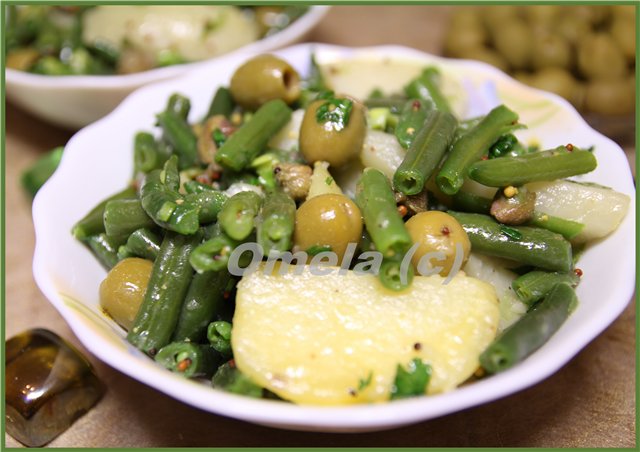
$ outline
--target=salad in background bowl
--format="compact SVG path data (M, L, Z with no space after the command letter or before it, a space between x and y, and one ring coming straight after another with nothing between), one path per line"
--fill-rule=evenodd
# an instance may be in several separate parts
M634 258L627 250L633 240L634 220L631 214L600 232L602 238L589 245L580 256L579 267L583 276L576 290L580 302L554 335L539 349L510 369L453 389L474 372L481 353L500 331L528 316L499 285L500 281L511 283L515 275L495 276L505 269L477 258L472 269L471 258L450 290L462 290L454 299L459 301L474 293L466 304L451 305L453 312L440 311L436 317L454 319L453 311L491 324L490 328L472 327L470 335L443 330L442 341L430 336L406 355L383 353L378 361L393 360L392 370L405 364L409 355L418 357L457 356L458 361L433 360L433 389L428 395L386 403L344 406L317 407L326 403L283 391L281 379L263 373L262 385L283 399L297 401L297 405L230 394L221 385L201 384L166 371L146 355L160 356L159 350L134 336L142 331L129 324L129 333L102 312L98 288L107 271L81 243L72 238L70 231L97 203L128 185L141 160L133 166L133 136L154 126L157 112L188 111L188 121L198 124L213 107L208 103L221 86L229 86L236 69L246 62L247 56L232 55L187 77L146 88L127 99L114 113L77 134L69 143L60 168L39 193L34 203L37 243L33 269L37 283L89 350L116 368L180 400L209 411L259 423L301 429L348 431L387 428L434 417L501 397L542 380L565 363L616 318L629 301L634 287ZM558 97L527 88L487 65L466 61L452 61L397 47L354 49L304 44L275 53L312 86L312 53L330 88L365 99L374 89L390 96L419 76L425 67L435 67L441 73L442 92L453 113L463 121L493 111L502 103L514 109L527 129L515 131L519 142L547 149L572 142L559 154L590 152L597 158L597 169L576 179L612 187L624 201L633 203L634 189L624 153L613 142L589 128L575 111ZM359 287L346 302L341 294L332 299L325 292L334 286L333 279L326 285L307 275L287 281L269 281L268 275L249 276L241 281L235 305L244 311L234 319L232 343L240 371L259 381L261 371L249 359L267 356L266 362L302 358L293 344L298 336L301 345L333 340L302 320L305 315L297 303L315 296L329 304L335 301L351 329L363 331L357 317L349 318L349 303L359 305L357 293L368 293L365 305L394 304L403 317L408 306L420 310L419 293L407 296L406 287L389 287L383 279L335 282L337 290ZM382 251L384 237L367 218L367 190L395 174L393 147L369 142L354 159L369 169L357 169L355 198L376 248ZM342 403L382 401L398 383L390 381L384 370L365 368L351 374L354 393ZM287 377L302 382L308 393L319 387L341 378L336 369L326 368L323 374L295 366ZM260 312L261 297L286 312L264 325L269 316L247 316L247 312ZM351 176L334 172L322 179L327 187L338 184L349 198ZM338 369L350 362L344 352L358 362L364 349L354 346L335 351ZM579 234L598 234L593 227L607 222L606 218L591 217L580 230L563 231L579 241ZM365 337L375 349L376 340L401 340L407 331L393 330ZM260 356L247 353L247 346L260 349L262 340L256 339L267 328L272 341ZM170 158L160 174L160 185L177 182ZM452 381L443 371L448 363L454 368L465 361L462 380ZM326 331L343 331L324 310L318 311ZM296 125L290 121L281 140L297 143ZM370 104L368 124L394 139L385 126L375 121ZM175 92L192 100L189 109L177 108ZM89 182L77 176L96 166L102 169ZM466 355L454 351L453 343L479 348ZM428 292L425 278L416 276L412 286ZM512 240L519 241L517 225L502 232ZM135 184L147 191L153 178L149 175ZM275 283L289 295L275 293L264 293ZM299 325L286 314L287 308L301 315ZM323 98L339 110L344 104L337 98ZM472 315L469 309L485 302L486 310ZM573 261L562 258L561 270L573 269ZM267 171L248 184L260 187ZM247 122L265 120L258 110ZM187 209L192 198L184 198L178 205ZM587 190L607 190L591 185L580 185ZM105 147L95 155L85 150ZM221 164L232 167L236 163L222 159ZM446 324L444 320L433 325L434 330ZM605 289L600 282L603 278L611 283ZM481 295L487 286L493 295ZM362 314L372 315L361 304ZM165 140L171 133L163 126ZM213 183L201 177L198 183ZM548 216L563 216L561 210ZM492 196L475 191L479 197ZM344 164L334 160L335 168Z
M26 110L52 123L74 129L80 128L104 116L132 91L146 84L180 75L220 55L234 51L265 52L299 41L324 17L329 7L325 6L195 6L67 6L7 6L6 68L7 98Z

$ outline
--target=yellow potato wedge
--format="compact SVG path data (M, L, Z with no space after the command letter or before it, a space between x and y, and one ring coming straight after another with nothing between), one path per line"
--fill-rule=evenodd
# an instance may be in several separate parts
M313 275L307 265L301 274L293 274L292 265L277 273L267 274L261 269L243 277L238 286L232 341L235 361L238 368L257 383L287 400L300 404L331 405L388 401L398 364L405 366L417 357L432 366L433 372L427 392L433 394L451 390L470 377L479 365L478 356L495 337L499 320L498 301L493 286L460 273L445 285L441 276L415 277L410 288L399 293L386 290L374 275L359 275L349 271L339 276L337 268L329 267L321 269L332 272L326 276Z

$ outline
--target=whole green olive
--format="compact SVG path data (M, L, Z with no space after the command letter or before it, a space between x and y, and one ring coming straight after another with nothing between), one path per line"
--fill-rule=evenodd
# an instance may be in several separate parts
M344 165L358 156L363 146L366 130L366 120L363 106L356 100L344 97L339 97L331 99L323 99L312 102L306 109L300 129L299 140L300 151L309 163L313 163L317 161L326 161L334 168Z
M561 7L558 5L527 5L522 7L524 16L529 24L535 27L541 26L544 27L553 27L555 22L561 14Z
M294 245L297 250L306 251L313 247L327 247L337 255L339 261L341 261L350 242L357 244L360 240L363 226L361 212L355 203L346 196L337 194L324 194L313 197L304 203L297 209L294 236Z
M611 25L611 34L629 63L635 62L636 44L636 27L634 22L624 18L615 17Z
M635 107L635 78L632 76L627 78L612 80L595 80L588 83L586 87L585 98L585 106L587 110L591 112L609 115L618 115L629 114L633 112Z
M509 5L506 4L502 5L483 6L480 10L481 19L487 28L491 30L500 27L509 22L519 19L521 11L520 7L516 5Z
M535 39L532 46L531 62L534 69L540 69L550 67L570 68L572 63L572 50L569 42L560 35L556 33L540 33Z
M519 19L515 19L507 22L492 30L493 34L493 41L496 49L514 69L520 69L528 67L530 63L534 38L531 30L523 20Z
M578 84L577 80L565 69L554 67L548 67L530 75L526 83L536 88L552 92L566 99L575 105L577 102L578 93L576 88Z
M614 40L609 34L602 32L598 32L585 37L581 41L578 47L578 67L582 75L591 80L610 80L622 77L627 72L627 64L624 55Z
M468 258L471 247L469 239L465 231L457 220L445 212L434 210L419 213L409 219L405 224L414 244L419 244L416 252L412 258L413 265L419 272L424 273L423 257L429 258L428 253L443 253L440 257L433 255L433 261L428 263L433 267L442 267L439 273L442 276L447 276L453 268L457 251L457 244L461 245L462 255L462 266Z
M111 269L100 285L99 291L100 307L120 325L127 330L131 328L144 297L153 265L151 261L139 258L127 258L122 260Z
M233 74L230 84L230 89L233 99L244 108L255 110L268 101L275 99L280 99L289 104L297 100L301 93L300 77L296 70L285 61L273 55L265 54L252 58L239 67Z
M465 52L471 48L475 49L484 46L488 39L488 35L484 27L480 24L473 25L452 27L445 37L444 48L447 55L454 57L460 57L465 58Z
M508 64L504 58L498 53L492 49L485 47L471 47L473 48L468 48L459 55L459 57L467 59L472 59L485 62L506 72L508 69Z
M569 15L562 15L558 20L558 25L553 29L566 39L575 47L582 39L585 36L591 32L591 24L586 19Z

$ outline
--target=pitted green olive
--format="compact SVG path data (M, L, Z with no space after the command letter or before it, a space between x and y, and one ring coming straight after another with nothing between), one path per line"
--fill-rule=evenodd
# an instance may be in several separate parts
M627 72L627 66L625 58L622 52L612 37L608 34L601 32L587 36L580 42L577 53L578 59L578 67L581 73L587 78L591 80L610 80L622 77Z
M307 108L301 125L299 139L300 151L308 162L327 161L333 168L337 168L356 158L362 149L366 130L366 120L363 106L355 100L343 97L338 97L331 99L322 99L312 102Z
M419 245L412 259L413 264L420 273L428 269L422 268L427 263L421 263L422 258L429 259L431 252L433 257L430 261L431 268L443 267L439 274L446 277L453 268L459 243L461 252L460 258L462 266L470 254L471 245L468 236L458 221L449 214L434 210L420 213L410 218L405 224L414 244ZM432 253L443 253L440 256Z
M520 69L528 67L530 63L532 50L533 40L534 40L532 31L524 21L520 19L516 19L505 23L501 26L492 30L494 43L495 47L504 57L511 67L515 69Z
M101 284L99 291L100 305L105 312L124 328L129 330L133 324L136 315L143 300L151 273L153 262L139 258L125 258L111 269Z
M285 61L270 54L266 54L252 58L237 69L233 75L230 84L230 91L235 101L245 108L255 110L268 101L275 99L280 99L289 104L297 100L301 92L300 83L300 77L296 70Z
M332 194L322 194L314 197L303 203L297 210L294 237L294 246L301 251L307 251L313 247L325 247L337 255L340 262L350 242L357 244L360 240L362 232L362 217L359 209L354 202L344 195Z
M572 61L572 51L569 42L560 35L555 33L543 33L534 40L532 48L532 64L533 68L538 69L549 67L570 68Z

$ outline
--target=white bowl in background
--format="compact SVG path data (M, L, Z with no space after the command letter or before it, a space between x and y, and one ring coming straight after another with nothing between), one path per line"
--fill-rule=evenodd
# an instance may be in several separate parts
M78 132L68 143L59 169L38 193L33 205L36 245L33 269L37 285L66 320L84 346L98 358L122 372L183 402L207 411L260 424L300 430L349 432L386 429L432 418L498 399L538 383L559 369L617 318L632 298L635 282L635 216L632 207L620 226L611 236L588 247L579 264L585 275L577 290L581 303L556 334L541 348L523 362L509 370L443 394L419 397L385 404L327 407L303 406L271 400L258 400L224 392L174 374L162 368L126 342L124 331L103 315L99 309L98 287L106 272L86 248L71 236L71 227L101 200L123 188L132 174L132 141L136 131L153 129L155 113L162 110L169 95L177 91L192 98L192 121L205 114L210 99L218 85L227 84L235 68L245 61L246 55L235 54L204 64L187 76L143 88L131 95L111 114ZM420 65L437 64L446 75L459 78L468 89L475 91L491 86L498 98L520 113L521 122L531 126L522 136L536 137L544 148L570 142L579 146L594 146L599 168L582 179L609 186L631 196L631 206L635 205L634 185L625 154L614 142L590 128L570 104L559 97L525 86L492 67L480 62L444 59L406 48L393 46L354 49L307 43L276 52L304 74L308 71L310 53L314 51L320 63L361 56L393 61L414 61Z
M293 23L281 31L265 38L254 42L226 54L208 60L159 68L137 73L124 75L106 75L54 76L34 74L7 68L5 74L7 98L27 111L51 123L72 129L78 129L95 121L113 110L128 94L147 84L176 77L198 68L217 58L231 54L245 52L260 53L270 51L302 41L311 30L327 13L329 6L311 6L308 11Z

